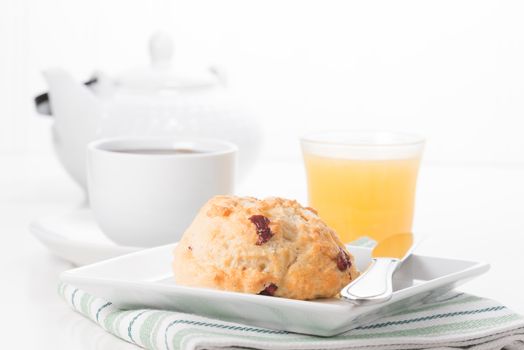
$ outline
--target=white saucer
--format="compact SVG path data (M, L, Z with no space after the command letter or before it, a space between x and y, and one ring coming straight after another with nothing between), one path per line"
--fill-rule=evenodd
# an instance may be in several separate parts
M30 224L29 229L32 234L37 238L54 254L72 263L77 266L85 265L132 252L138 251L143 248L123 246L118 245L108 239L98 227L94 219L91 211L87 208L82 208L63 215L43 218L35 220Z

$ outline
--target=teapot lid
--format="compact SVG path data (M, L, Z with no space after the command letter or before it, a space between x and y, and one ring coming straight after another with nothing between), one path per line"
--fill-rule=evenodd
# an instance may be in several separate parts
M147 67L136 68L126 71L116 78L116 83L120 86L136 89L145 90L166 90L209 87L217 85L219 81L217 72L212 69L206 72L205 71L199 74L193 73L190 75L175 71L171 66L174 48L172 39L170 35L164 32L157 32L150 37L149 46L151 65Z

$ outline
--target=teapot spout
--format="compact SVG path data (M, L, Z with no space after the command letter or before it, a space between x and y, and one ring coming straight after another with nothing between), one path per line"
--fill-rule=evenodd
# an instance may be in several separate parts
M94 84L96 80L92 79L83 84L78 82L65 70L58 68L53 68L43 71L43 75L49 87L48 95L50 107L55 118L61 119L65 117L69 118L74 115L85 114L81 111L91 111L91 113L100 108L98 99L87 86Z
M49 86L49 104L54 118L53 129L53 140L56 152L63 165L70 174L82 187L86 188L85 150L88 143L96 138L99 122L103 114L103 104L91 89L76 81L68 72L58 68L45 70L43 74Z

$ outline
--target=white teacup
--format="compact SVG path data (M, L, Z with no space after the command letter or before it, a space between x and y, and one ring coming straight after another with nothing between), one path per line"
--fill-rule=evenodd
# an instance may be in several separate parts
M88 145L87 166L88 189L90 204L98 224L105 234L116 243L129 246L146 247L160 245L178 241L202 205L214 195L233 193L235 176L237 147L229 142L210 139L190 139L182 140L121 137L94 141Z

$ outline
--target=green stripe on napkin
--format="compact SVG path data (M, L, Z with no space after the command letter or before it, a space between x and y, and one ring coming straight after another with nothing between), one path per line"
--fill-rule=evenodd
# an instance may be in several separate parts
M470 295L454 292L448 293L432 304L398 312L368 325L362 326L335 337L325 338L291 333L284 331L272 330L210 319L204 317L176 312L146 309L134 310L120 310L107 301L92 296L70 285L60 283L58 291L71 307L98 324L107 331L129 342L148 349L162 350L189 349L209 349L244 348L267 349L355 349L365 347L369 349L412 349L435 348L501 349L507 345L513 349L524 349L524 318L496 302Z

